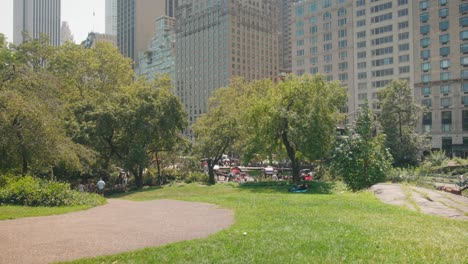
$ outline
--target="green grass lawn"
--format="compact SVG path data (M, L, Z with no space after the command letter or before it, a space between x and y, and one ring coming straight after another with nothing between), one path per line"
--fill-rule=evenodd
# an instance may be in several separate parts
M40 207L18 206L12 206L9 205L5 206L0 206L0 220L15 219L19 218L28 217L42 216L63 214L71 212L83 210L91 208L92 206L83 205L79 206L50 207Z
M233 210L235 214L235 224L227 229L204 239L174 243L166 246L146 249L117 255L77 261L75 263L468 263L468 222L453 220L427 215L401 208L384 204L378 200L369 192L351 193L342 191L339 185L313 183L311 193L301 194L287 193L287 186L250 185L238 187L233 184L220 184L210 187L194 185L175 186L132 193L122 198L139 201L158 199L175 199L216 204ZM154 228L159 228L156 222Z

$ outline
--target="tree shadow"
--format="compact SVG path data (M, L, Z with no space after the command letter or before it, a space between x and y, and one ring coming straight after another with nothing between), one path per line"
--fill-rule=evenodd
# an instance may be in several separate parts
M125 198L127 196L138 193L143 193L160 189L162 189L161 187L157 186L152 186L150 187L137 189L133 189L126 192L122 191L112 193L105 196L106 198L115 199Z
M289 192L289 189L295 184L287 182L275 181L273 182L249 182L238 185L240 189L246 190L257 193L279 193L302 194L333 194L336 186L336 182L323 182L315 181L305 182L301 182L296 185L305 183L309 185L309 188L307 192L301 193Z

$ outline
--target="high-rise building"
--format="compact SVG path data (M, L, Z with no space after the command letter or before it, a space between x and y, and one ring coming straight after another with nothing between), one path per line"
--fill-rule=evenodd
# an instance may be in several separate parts
M30 37L35 39L40 37L41 33L49 37L51 45L58 46L60 45L60 34L61 12L61 0L14 0L14 15L13 30L14 28L13 42L17 45L25 41L23 33L27 33Z
M392 80L399 79L407 80L414 89L415 98L427 108L419 128L421 133L426 132L431 138L433 148L443 149L450 153L465 157L468 153L468 71L463 67L468 67L468 4L464 1L430 0L413 1L405 0L387 0L383 1L367 0L321 0L305 0L294 2L292 13L292 39L293 73L300 75L306 73L321 73L329 80L338 80L348 88L348 115L352 120L356 110L368 100L371 107L378 112L379 108L376 96L378 91L388 85Z
M230 78L237 76L242 76L248 81L258 79L269 78L274 79L278 73L279 58L278 35L278 0L221 0L217 1L203 0L180 0L176 15L176 92L188 111L190 123L194 123L196 118L207 111L207 102L213 91L228 84Z
M159 74L169 74L174 81L175 74L175 19L167 16L162 16L156 19L156 28L155 33L146 51L139 53L139 70L138 74L141 76L145 76L148 80L154 79Z
M420 103L426 107L421 124L421 132L427 132L431 138L433 148L442 149L448 154L464 157L468 156L468 1L427 0L425 1L413 1L413 13L414 21L413 28L414 36L413 40L414 52L414 80L415 94Z
M169 4L172 6L176 4L174 0L121 0L117 0L117 44L120 50L123 55L130 58L135 61L135 69L138 69L138 53L146 50L154 34L154 23L157 18L164 15L169 15L165 12L171 11L167 8Z
M108 35L117 35L117 0L106 0L105 5L105 33Z
M89 33L88 34L87 39L82 42L81 45L82 45L86 48L94 48L96 44L96 43L103 42L109 43L116 47L116 36L114 35L105 34L99 33L91 32Z
M66 43L67 42L74 42L74 38L71 32L68 22L64 21L62 22L60 38L60 45L62 45Z
M278 0L279 12L279 33L280 31L279 40L279 71L286 73L291 73L292 69L292 62L291 27L292 20L291 17L291 12L293 3L299 0Z

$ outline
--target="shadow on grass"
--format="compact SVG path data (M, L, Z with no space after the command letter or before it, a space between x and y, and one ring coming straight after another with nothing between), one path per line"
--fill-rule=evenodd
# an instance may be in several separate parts
M142 193L157 190L162 188L158 186L153 186L151 187L144 188L138 189L134 189L130 191L124 192L119 192L107 195L106 194L106 198L115 199L124 198L127 196L138 193Z
M284 182L250 182L244 183L239 185L239 188L245 190L258 193L289 193L294 195L301 194L333 194L337 183L331 182L326 182L312 181L310 182L302 182L298 184L305 183L309 185L308 191L304 193L296 193L287 191L295 184Z

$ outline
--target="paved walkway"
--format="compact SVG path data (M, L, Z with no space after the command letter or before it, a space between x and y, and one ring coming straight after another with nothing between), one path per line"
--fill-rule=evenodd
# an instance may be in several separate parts
M217 208L215 205L168 200L159 200L144 202L136 202L123 200L109 199L108 204L88 210L61 215L0 221L0 263L46 263L112 254L129 251L171 243L179 241L206 237L230 226L234 221L233 214L230 210Z
M468 220L468 208L468 198L441 191L432 190L419 187L396 184L378 184L371 187L377 197L384 202L390 204L404 206L415 211L419 211L423 213L464 220Z

